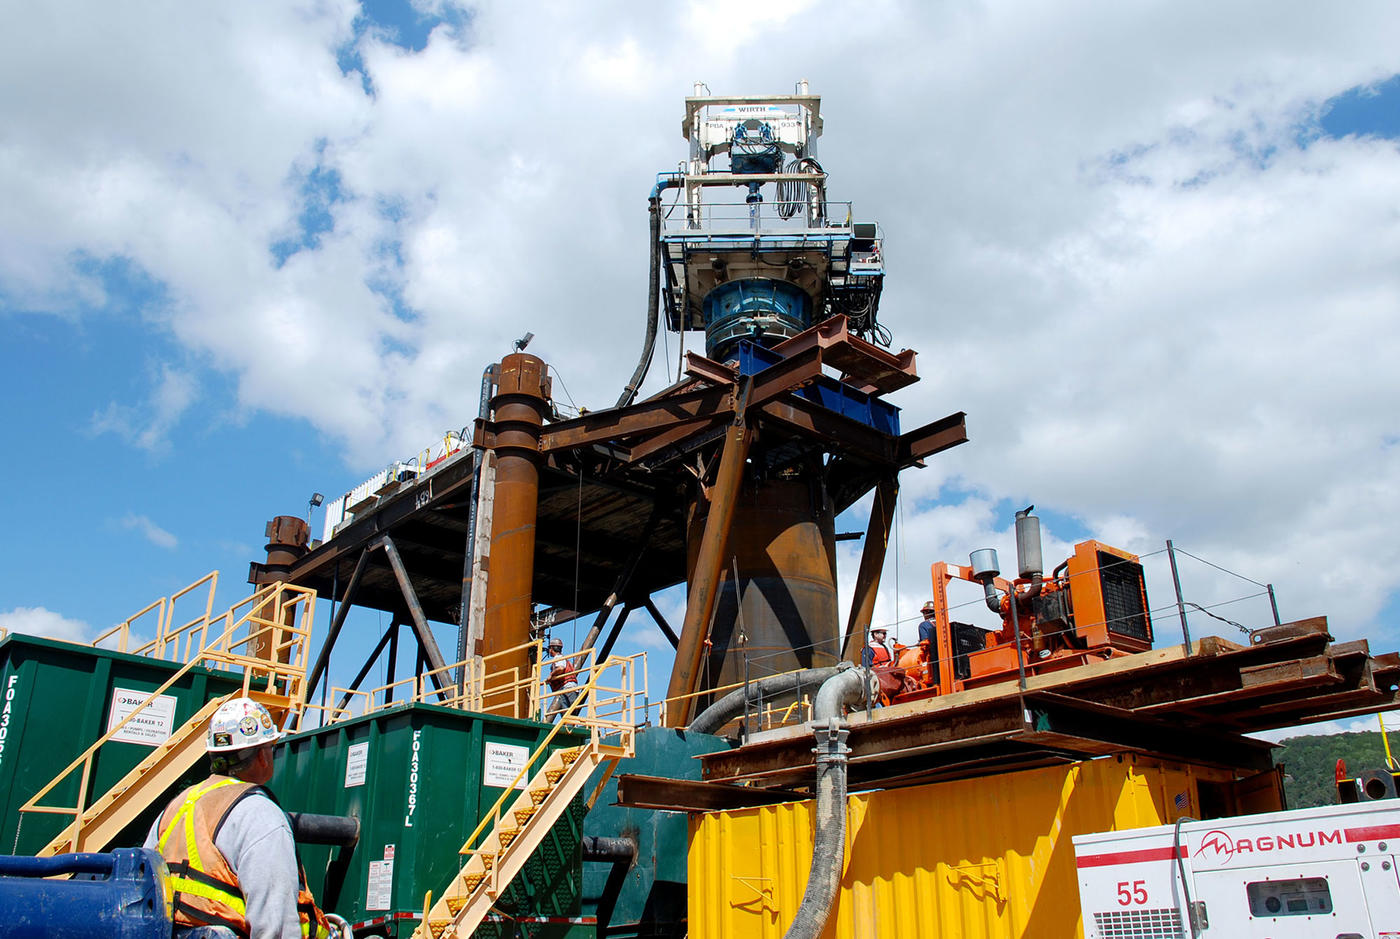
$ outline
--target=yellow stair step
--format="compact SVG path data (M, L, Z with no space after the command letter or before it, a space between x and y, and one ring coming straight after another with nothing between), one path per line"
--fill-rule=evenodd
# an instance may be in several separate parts
M498 839L503 849L507 847L515 840L519 833L518 829L506 829L498 832Z
M513 814L518 824L523 827L536 813L537 809L533 806L529 806L514 810Z
M533 804L537 806L541 805L548 797L553 790L549 788L539 788L529 790L529 795Z
M547 770L545 774L547 782L552 786L557 784L564 774L564 770L556 769L551 770Z
M580 754L580 750L576 748L574 749L568 749L557 751L559 756L566 767L571 765L576 761Z
M445 897L444 901L450 913L455 917L467 903L468 897Z
M452 922L452 920L441 920L443 921L429 922L428 927L433 939L439 939L447 928Z

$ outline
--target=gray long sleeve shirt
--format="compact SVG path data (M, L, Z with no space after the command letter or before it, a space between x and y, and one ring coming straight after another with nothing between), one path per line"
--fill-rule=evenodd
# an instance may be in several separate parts
M301 933L297 910L298 872L294 841L286 815L270 797L260 791L246 796L232 808L215 838L215 844L237 877L244 896L251 939L300 939ZM156 819L143 846L157 851L160 818Z

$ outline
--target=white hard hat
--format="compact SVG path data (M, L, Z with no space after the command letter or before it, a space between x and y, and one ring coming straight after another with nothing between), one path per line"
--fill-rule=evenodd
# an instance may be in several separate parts
M214 753L234 751L276 742L285 735L277 728L266 708L249 698L239 697L225 702L216 711L211 720L206 745L206 752Z

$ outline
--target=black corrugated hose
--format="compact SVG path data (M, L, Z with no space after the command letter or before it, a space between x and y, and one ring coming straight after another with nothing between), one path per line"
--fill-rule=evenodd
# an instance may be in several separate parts
M839 667L820 667L763 678L731 691L696 716L687 729L695 732L713 734L719 731L730 721L742 714L746 703L749 699L770 698L800 690L804 687L819 688L827 680L837 674Z
M659 321L660 270L661 256L660 233L661 229L660 194L663 189L679 185L679 178L667 177L658 180L649 198L649 250L650 256L646 331L641 357L631 379L620 396L615 407L625 407L633 401L649 369L653 356Z
M812 861L804 896L784 939L816 939L823 931L836 897L845 860L846 810L848 749L844 743L848 731L844 719L845 707L862 705L871 693L874 677L868 670L843 664L837 674L823 683L814 703L813 731L816 742L816 799Z

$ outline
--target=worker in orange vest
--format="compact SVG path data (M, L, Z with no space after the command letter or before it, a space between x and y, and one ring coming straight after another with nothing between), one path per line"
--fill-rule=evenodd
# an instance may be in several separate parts
M144 845L161 853L170 871L173 890L174 939L324 939L332 934L326 916L317 908L305 882L287 816L264 786L273 776L274 748L283 735L263 705L242 696L221 704L211 720L206 745L214 775L184 791L169 804L153 826Z
M862 651L862 666L869 668L880 668L890 665L892 661L892 653L885 644L887 630L883 627L875 627L869 631L869 642Z
M577 686L577 667L573 659L563 659L563 647L561 638L555 637L548 641L548 657L556 660L552 666L546 680L551 691L555 692L550 701L550 714L560 714L571 706L579 693Z

